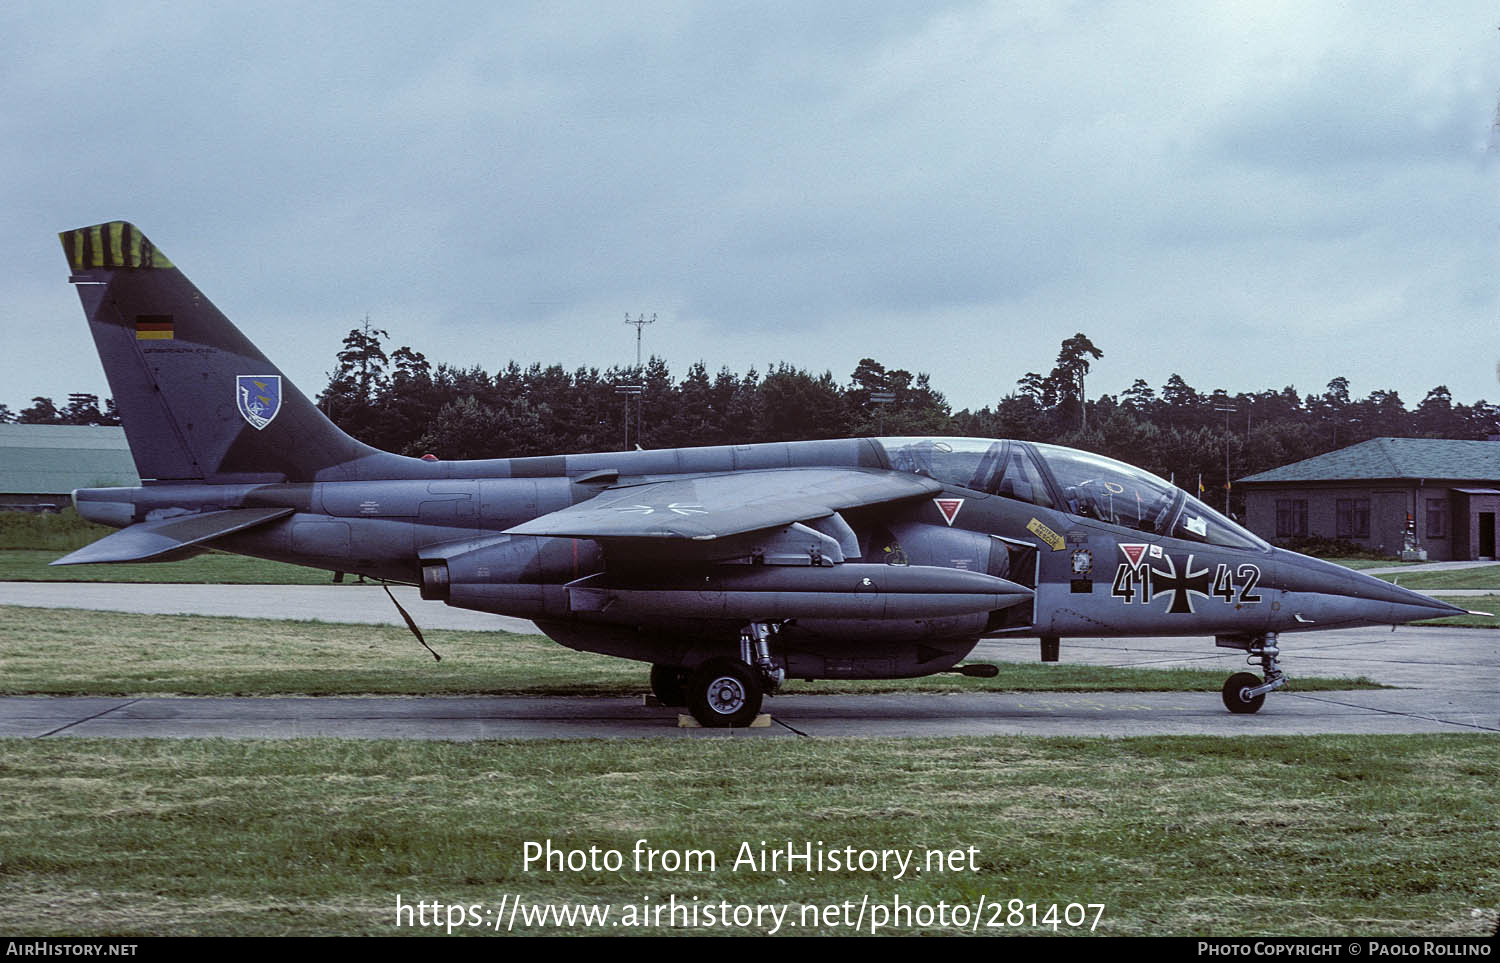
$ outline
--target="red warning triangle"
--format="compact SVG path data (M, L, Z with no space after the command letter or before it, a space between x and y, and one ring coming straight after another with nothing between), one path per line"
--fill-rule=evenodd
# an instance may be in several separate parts
M1119 547L1129 561L1132 566L1139 566L1144 555L1148 547L1146 544L1125 544L1121 543Z
M952 525L964 501L962 498L936 498L933 499L949 526Z

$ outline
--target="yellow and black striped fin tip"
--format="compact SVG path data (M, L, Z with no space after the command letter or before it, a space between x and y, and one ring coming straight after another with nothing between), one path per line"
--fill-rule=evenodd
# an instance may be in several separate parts
M87 227L61 232L59 237L73 270L132 268L170 268L175 267L161 250L155 247L137 227L125 221L112 221Z

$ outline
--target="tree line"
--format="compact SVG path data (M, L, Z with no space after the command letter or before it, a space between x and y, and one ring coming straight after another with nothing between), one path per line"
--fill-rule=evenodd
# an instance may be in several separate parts
M387 331L366 327L351 330L318 403L346 431L379 448L451 459L726 444L875 435L961 435L1032 440L1089 450L1138 465L1220 504L1225 482L1378 436L1484 439L1500 430L1500 408L1482 400L1470 405L1455 403L1447 386L1436 386L1411 410L1394 390L1377 390L1361 400L1351 397L1348 378L1334 378L1320 394L1302 395L1292 386L1255 392L1198 391L1175 372L1158 390L1139 378L1121 394L1087 397L1086 377L1102 353L1083 332L1063 341L1049 373L1029 372L995 405L955 412L926 375L863 358L844 381L783 362L741 374L724 367L712 374L698 361L678 381L655 355L643 367L576 368L511 363L492 375L479 366L433 365L407 345L386 354ZM639 394L618 392L624 385L639 387Z
M1089 450L1138 465L1193 491L1201 483L1208 498L1219 505L1224 482L1379 436L1482 439L1500 430L1500 408L1483 400L1467 405L1454 402L1446 385L1435 387L1412 409L1392 390L1377 390L1361 400L1351 397L1347 378L1333 378L1322 393L1302 395L1292 386L1255 392L1199 391L1175 373L1157 389L1141 378L1121 394L1087 397L1086 376L1103 353L1082 332L1064 341L1049 373L1026 372L1014 390L989 407L954 412L928 376L863 358L845 381L783 362L739 374L724 366L712 374L700 360L675 379L664 360L654 356L642 366L578 367L509 364L492 374L481 367L430 363L422 353L404 345L387 352L389 332L366 324L349 331L317 402L335 423L358 439L385 450L455 459L780 441L871 435L963 435L1040 441ZM40 424L119 424L113 401L73 393L63 408L42 396L17 414L0 404L0 421Z
M120 420L112 398L106 400L102 409L98 395L85 393L74 393L69 395L67 404L60 409L50 397L33 397L31 406L14 413L8 405L0 404L0 424L13 423L67 425L98 425L119 426Z

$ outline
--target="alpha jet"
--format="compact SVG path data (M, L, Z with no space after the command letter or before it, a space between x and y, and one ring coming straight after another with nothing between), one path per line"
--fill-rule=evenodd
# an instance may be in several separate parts
M1462 611L1377 579L1272 546L1185 492L1140 469L1095 454L1031 442L967 438L871 438L459 461L407 458L368 447L337 429L136 227L118 220L60 234L143 486L77 490L73 501L83 517L121 529L53 564L167 561L214 549L419 585L423 597L466 609L526 618L563 646L651 663L651 688L664 704L685 706L705 726L746 726L784 679L884 679L954 671L982 638L1039 637L1043 660L1057 660L1061 637L1203 636L1244 652L1263 673L1236 673L1223 686L1229 711L1253 712L1288 679L1277 659L1280 632L1403 623ZM956 671L992 675L994 666L966 665Z

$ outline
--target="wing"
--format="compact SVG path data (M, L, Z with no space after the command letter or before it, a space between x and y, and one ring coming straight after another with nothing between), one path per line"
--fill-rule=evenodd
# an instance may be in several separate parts
M510 534L595 539L610 553L643 556L731 557L745 552L746 537L767 536L792 527L807 531L806 523L824 534L822 541L851 555L852 532L837 513L843 510L923 498L941 492L943 486L933 479L902 472L848 468L798 468L748 471L609 488L596 497L511 528Z

